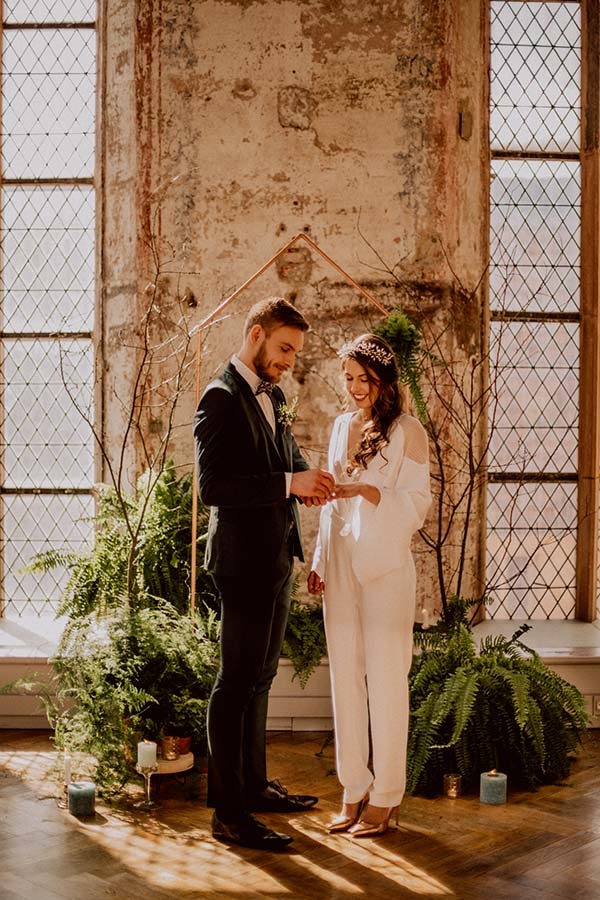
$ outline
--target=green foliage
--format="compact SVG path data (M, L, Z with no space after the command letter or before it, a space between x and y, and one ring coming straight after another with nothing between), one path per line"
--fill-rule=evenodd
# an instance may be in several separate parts
M419 327L400 307L396 307L390 313L384 322L374 329L374 333L386 340L394 351L398 366L401 380L408 385L418 416L423 422L427 422L427 414L426 405L420 385L420 377L423 365L423 358L422 335Z
M136 496L130 497L116 492L113 487L102 485L98 488L95 541L92 549L81 554L65 553L53 550L37 555L29 569L43 571L60 566L67 567L70 575L58 612L60 616L77 617L109 612L121 606L125 599L133 607L153 604L155 597L167 600L182 614L189 609L191 574L191 533L193 486L192 473L186 473L178 479L173 462L167 462L159 477L152 481L150 474L143 475L138 482ZM196 594L200 603L212 609L216 604L214 586L207 572L199 565L197 571ZM198 515L198 559L202 559L209 511L199 504ZM132 588L128 589L130 568L133 572Z
M209 575L199 566L197 583L198 613L190 616L191 538L193 480L190 472L178 478L173 463L166 463L158 477L149 473L140 478L134 498L126 496L105 485L98 489L95 544L87 553L75 554L52 550L35 558L32 569L43 570L65 565L71 573L58 612L68 620L54 662L55 674L52 685L19 685L38 694L46 707L59 749L90 754L98 760L96 781L105 794L117 791L129 778L136 760L135 743L142 737L158 738L165 732L191 735L194 751L206 755L206 708L218 667L219 650L214 588ZM209 510L199 505L199 556L201 560Z
M322 607L320 602L301 602L296 598L297 582L295 582L287 628L282 649L283 655L289 658L295 670L294 677L298 677L301 687L305 687L311 675L326 654L326 644L323 624Z
M54 664L57 701L52 715L57 748L94 755L98 764L96 781L106 795L120 789L132 773L136 757L136 743L143 737L157 740L166 729L170 733L179 730L191 735L193 749L202 755L206 755L206 706L218 666L218 630L214 614L205 617L181 615L166 601L158 601L156 607L131 611L125 606L101 618L93 614L73 618L64 632Z
M536 653L520 640L530 626L522 625L509 639L502 636L486 637L477 652L466 614L475 602L452 597L440 623L427 631L415 631L415 643L419 650L410 673L411 716L408 749L408 789L411 793L436 794L441 790L444 773L459 772L467 788L476 786L480 773L495 768L507 773L511 786L532 789L564 778L569 772L572 754L586 730L587 720L583 698L579 691L547 667Z

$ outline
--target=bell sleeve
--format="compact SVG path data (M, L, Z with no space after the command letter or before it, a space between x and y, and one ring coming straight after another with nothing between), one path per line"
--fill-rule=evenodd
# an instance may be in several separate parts
M427 435L421 424L414 417L402 416L392 434L390 442L365 473L364 480L375 484L380 492L380 502L375 505L360 498L353 524L355 543L353 566L357 579L364 584L406 564L410 557L412 537L424 523L431 501L429 474Z
M311 566L311 570L316 572L323 582L325 579L329 552L333 505L331 501L321 508L318 532ZM330 438L328 454L328 468L330 472L336 471L336 462L344 448L340 446L343 441L344 430L342 426L345 416L341 415L334 421Z

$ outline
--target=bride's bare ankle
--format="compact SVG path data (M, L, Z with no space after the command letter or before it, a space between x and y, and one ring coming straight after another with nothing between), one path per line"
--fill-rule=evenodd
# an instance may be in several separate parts
M357 817L358 813L361 806L361 801L353 803L343 802L342 809L342 814L348 817Z
M380 807L370 804L368 804L362 814L361 820L369 824L377 825L389 819L391 811L389 807Z

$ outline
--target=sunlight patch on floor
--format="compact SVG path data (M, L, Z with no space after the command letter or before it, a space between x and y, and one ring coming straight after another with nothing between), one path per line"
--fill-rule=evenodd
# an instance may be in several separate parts
M399 851L394 831L378 839L355 840L348 835L327 835L322 814L292 818L271 825L289 833L296 832L297 840L289 853L272 854L232 847L216 842L210 834L211 811L201 804L190 804L188 811L173 810L167 802L151 814L135 810L132 803L143 796L141 786L134 785L118 804L109 806L97 800L95 818L86 820L69 817L74 827L82 830L105 851L150 885L175 892L189 889L190 882L198 884L199 888L232 897L295 896L295 885L310 885L320 894L335 896L364 896L369 892L359 885L365 876L379 879L394 891L398 887L414 896L443 897L454 896L453 891L427 872L407 860ZM56 752L9 751L0 752L0 765L32 786L36 793L54 797L57 803L62 799L61 773ZM232 867L244 866L243 885L232 880ZM300 848L303 838L314 844L314 848ZM393 846L386 845L386 840L395 841ZM357 870L364 874L357 879Z
M294 820L295 828L306 836L319 841L322 845L330 846L339 854L343 854L350 860L378 874L379 876L395 883L417 896L424 895L431 897L455 896L453 891L426 871L415 866L397 853L385 846L386 836L376 839L355 839L345 834L324 836L322 830L317 830L306 818L301 821ZM323 870L319 868L319 877L325 878ZM348 883L356 893L356 886L349 882Z

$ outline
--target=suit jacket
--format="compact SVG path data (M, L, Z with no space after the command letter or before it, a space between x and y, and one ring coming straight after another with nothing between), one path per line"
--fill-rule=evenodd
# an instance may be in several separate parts
M292 552L302 560L299 520L296 497L286 498L285 473L309 469L308 463L303 458L289 429L283 430L279 424L274 434L248 383L230 362L222 375L209 384L203 394L196 412L194 424L200 499L211 507L204 567L216 575L240 575L257 567L272 566ZM286 401L282 390L274 385L271 399L276 408Z

